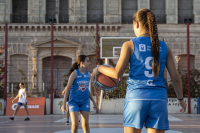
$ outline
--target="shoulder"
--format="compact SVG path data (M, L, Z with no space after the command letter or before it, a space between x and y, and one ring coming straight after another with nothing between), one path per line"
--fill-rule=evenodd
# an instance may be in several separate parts
M124 42L123 46L122 44L122 49L121 50L122 52L127 54L131 56L134 50L133 41L131 40L129 41Z
M77 75L77 70L76 69L70 74L73 75Z
M122 49L127 50L133 49L133 43L130 39L130 41L127 41L123 43L122 48Z
M70 77L72 78L76 78L77 74L77 71L75 70L71 73Z
M121 46L127 47L129 47L133 46L133 44L132 40L124 42L125 43Z

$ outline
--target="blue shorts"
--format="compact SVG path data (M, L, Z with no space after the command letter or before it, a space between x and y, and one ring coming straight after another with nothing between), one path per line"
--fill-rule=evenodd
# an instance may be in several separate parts
M18 102L18 105L24 106L24 103ZM26 104L27 106L27 101Z
M133 100L129 101L125 101L124 105L123 116L123 121L124 127L133 127L137 129L142 129L143 127L143 126L151 128L165 130L169 130L168 112L167 107L167 101L155 100Z
M90 112L90 99L89 98L84 102L76 102L72 100L69 102L68 103L69 110L70 114L72 112L78 111L76 112L82 111L86 111Z

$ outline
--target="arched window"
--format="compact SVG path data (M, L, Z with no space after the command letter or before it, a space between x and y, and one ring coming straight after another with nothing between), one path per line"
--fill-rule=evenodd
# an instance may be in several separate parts
M103 0L87 0L87 23L103 23Z
M193 7L193 0L179 0L178 3L178 23L186 23L190 22L188 23L192 23L194 22Z
M136 11L137 13L138 7L137 0L122 0L122 23L129 23L129 24L133 23L133 16Z
M166 19L165 6L165 0L158 0L160 1L156 0L150 0L150 10L155 14L157 23L166 23Z
M27 15L28 0L13 0L13 12L12 19L13 23L26 23L28 22Z

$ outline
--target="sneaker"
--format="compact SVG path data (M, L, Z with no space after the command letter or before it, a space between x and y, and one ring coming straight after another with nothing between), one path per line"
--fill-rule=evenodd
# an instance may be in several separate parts
M69 125L69 121L67 121L65 125Z
M8 119L13 120L14 120L14 117L11 117Z
M29 121L30 119L28 117L23 121Z

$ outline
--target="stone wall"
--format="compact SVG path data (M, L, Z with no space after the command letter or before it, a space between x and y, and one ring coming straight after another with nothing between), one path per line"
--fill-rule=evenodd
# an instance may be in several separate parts
M184 20L179 21L179 19L189 18L188 17L193 19L192 22L196 23L200 23L200 0L184 0L183 4L181 4L182 2L178 3L178 0L164 0L158 1L161 3L159 3L155 0L149 1L151 0L137 0L137 6L133 6L134 10L138 10L142 8L145 8L152 9L153 12L155 12L156 16L163 20L159 23L165 22L165 16L166 18L166 23L169 24L177 24L178 22L182 23L183 21ZM103 22L106 23L119 23L117 24L124 22L124 20L122 20L123 16L122 11L125 3L120 0L102 0L104 5L103 6L103 18L104 18ZM87 23L87 0L68 0L68 17L65 17L65 19L69 19L68 23ZM46 5L47 0L29 0L28 3L28 23L45 23L45 18L47 8ZM3 23L8 23L12 22L12 17L13 11L12 0L1 0L0 3L0 22ZM56 8L56 10L60 8L59 4L57 4L58 0L56 0L55 10ZM99 12L96 12L97 15L102 15L102 11L97 11ZM57 18L57 22L59 22L59 15L58 15L54 17ZM94 11L92 15L93 15L96 13ZM56 11L57 14L60 11ZM158 7L162 7L162 8L156 8ZM129 2L128 0L125 1ZM188 7L186 6L191 5ZM134 8L137 7L137 9ZM90 23L92 23L91 20ZM156 5L158 6L153 6Z
M42 92L42 59L51 55L50 46L51 42L50 31L50 25L44 24L25 24L27 25L19 24L9 24L8 45L8 65L10 60L10 56L20 54L29 56L27 61L28 67L28 77L27 77L29 84L31 88L32 77L33 61L34 57L36 61L36 72L38 73L36 81L37 86L35 91ZM76 58L78 54L93 55L95 56L95 52L96 48L95 43L95 39L96 25L92 24L56 24L54 31L54 55L70 57L72 59L72 63L75 62ZM187 29L185 24L158 24L159 39L165 41L167 45L171 48L174 56L187 54ZM133 29L131 24L99 24L99 33L100 37L135 37ZM194 68L199 70L200 66L200 54L199 50L200 46L200 37L198 29L200 29L200 25L196 24L192 24L190 27L190 53L194 58L193 64ZM0 24L0 46L4 45L5 39L4 24ZM9 77L10 69L11 69L9 65L8 72L8 82L12 82ZM170 76L167 74L168 81L170 80ZM95 65L95 61L91 61L94 63L92 66L94 67ZM4 60L4 55L0 57ZM176 61L176 65L178 69L178 64ZM8 86L10 91L10 86ZM77 48L80 47L80 49ZM92 70L92 67L90 69Z

